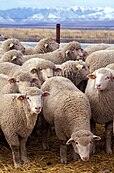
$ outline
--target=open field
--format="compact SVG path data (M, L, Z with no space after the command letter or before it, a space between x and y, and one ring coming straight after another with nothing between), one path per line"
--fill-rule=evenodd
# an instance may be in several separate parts
M114 42L114 30L73 30L61 29L60 36L61 34L61 42L65 42L74 41L72 40L78 41L84 43L103 43L101 42L113 44ZM43 29L25 28L0 28L0 33L1 37L2 35L8 38L14 37L20 39L22 41L34 41L36 42L45 37L52 37L54 40L56 37L56 30L54 29Z

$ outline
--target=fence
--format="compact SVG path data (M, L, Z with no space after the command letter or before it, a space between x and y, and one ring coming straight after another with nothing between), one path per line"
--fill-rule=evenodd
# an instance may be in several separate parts
M47 37L51 37L57 41L62 43L72 41L78 41L82 43L100 43L104 42L105 43L109 43L114 44L114 30L92 30L94 29L90 30L84 29L83 30L79 29L63 29L61 24L61 27L60 24L57 24L54 29L38 28L0 28L0 35L4 35L6 39L7 38L11 38L13 37L18 39L21 41L25 41L36 42L43 38Z

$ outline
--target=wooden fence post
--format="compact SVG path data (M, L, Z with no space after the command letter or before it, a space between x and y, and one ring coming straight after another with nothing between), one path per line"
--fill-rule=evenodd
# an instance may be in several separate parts
M60 24L56 24L56 42L60 44Z

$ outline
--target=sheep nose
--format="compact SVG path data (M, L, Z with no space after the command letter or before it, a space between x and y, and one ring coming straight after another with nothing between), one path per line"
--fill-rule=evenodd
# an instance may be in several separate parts
M51 78L53 76L47 76L47 78Z
M38 113L39 112L41 111L41 107L35 107L35 109Z
M88 161L89 159L89 157L82 157L83 162L84 161Z
M96 88L100 88L101 84L96 84Z

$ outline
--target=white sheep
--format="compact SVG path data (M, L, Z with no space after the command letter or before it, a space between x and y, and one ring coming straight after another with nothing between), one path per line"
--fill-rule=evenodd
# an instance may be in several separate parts
M51 94L46 98L44 98L43 114L46 121L50 124L54 125L56 134L58 138L60 141L60 151L61 163L66 163L67 161L67 148L66 144L72 144L75 153L79 154L82 160L85 161L89 160L89 157L92 147L93 140L97 140L101 139L97 136L95 136L91 133L90 129L90 125L91 111L89 101L85 94L80 91L69 79L63 77L57 76L51 78L47 80L42 84L41 88L43 91L47 91Z
M6 51L13 50L13 49L20 50L23 54L25 50L25 48L24 47L18 39L12 38L10 38L6 40L1 44L1 50L2 48L3 52L8 52Z
M41 71L43 80L44 81L48 78L52 77L53 75L54 77L54 73L57 72L61 71L61 69L57 67L56 66L54 63L48 60L36 58L33 58L29 60L24 63L23 63L22 67L23 71L27 69L36 68L36 69Z
M71 80L75 85L76 86L84 92L85 88L85 86L82 86L81 83L85 81L87 81L87 75L89 74L89 70L88 67L85 62L81 60L77 61L74 61L70 60L63 63L64 64L56 65L57 68L58 66L60 70L57 70L55 73L56 76L62 76L67 78Z
M12 63L6 62L2 62L4 63L0 63L0 74L2 73L9 76L9 78L12 77L14 78L15 76L13 75L19 75L19 73L29 73L29 76L30 74L32 78L35 78L33 79L32 80L32 86L34 85L40 88L42 83L44 82L44 78L43 78L41 69L39 68L35 69L37 68L34 66L30 66L32 67L22 69L22 66L17 65Z
M26 147L26 142L32 131L36 122L38 115L41 111L42 107L42 96L45 96L49 94L48 92L43 92L39 89L35 87L31 87L27 89L23 95L21 94L0 94L0 98L1 102L0 107L0 126L9 145L11 149L13 158L14 167L17 168L21 165L21 161L24 161L22 162L26 163L30 160L27 158Z
M89 67L90 73L91 73L100 68L105 67L109 64L112 63L114 63L114 50L99 50L101 51L97 51L92 53L87 57L85 61L88 67Z
M0 64L2 62L10 62L18 65L22 65L22 59L23 55L21 51L17 50L11 50L6 52L1 56L0 60Z
M22 93L26 88L27 87L33 86L32 85L32 84L34 81L35 80L36 82L37 78L36 80L32 78L32 77L29 73L21 71L20 71L16 73L11 77L7 77L7 78L2 75L0 75L0 93L20 93L18 92Z
M114 116L114 104L113 106L114 100L114 71L108 68L101 68L88 75L88 79L89 78L85 92L90 102L92 114L92 121L94 124L95 126L95 123L101 124L105 124L106 138L106 153L108 154L112 154L111 144L112 128L112 123ZM95 131L95 127L93 130Z
M55 50L55 51L43 54L41 54L27 55L23 56L23 62L24 62L32 58L41 58L47 60L49 60L56 64L61 64L66 61L71 60L75 60L79 59L80 56L82 58L84 54L83 49L82 50L81 46L79 42L71 41L73 42L70 42L64 47L60 49Z
M33 86L37 86L39 89L44 81L41 70L39 69L34 68L36 67L30 67L32 68L22 69L23 68L16 70L18 71L13 72L15 73L13 75L11 71L10 75L11 77L15 79L16 79L17 83L17 84L19 87L19 91L21 92L20 88L22 88L22 91L27 85L31 86L29 85Z
M114 50L114 46L110 46L105 50Z
M109 45L104 43L100 43L98 44L89 45L84 49L87 53L87 55L89 55L94 52L96 51L103 50L107 49L109 46Z
M2 73L6 75L11 76L13 75L15 71L20 69L22 67L13 63L7 62L3 62L1 63L0 64L0 75ZM11 75L10 74L11 72Z
M40 40L35 47L30 47L26 46L28 47L25 46L25 50L24 54L26 55L39 54L37 53L41 54L54 51L55 50L59 48L59 44L54 40L51 38L44 38Z
M114 70L114 63L112 63L106 66L106 67L111 69Z

